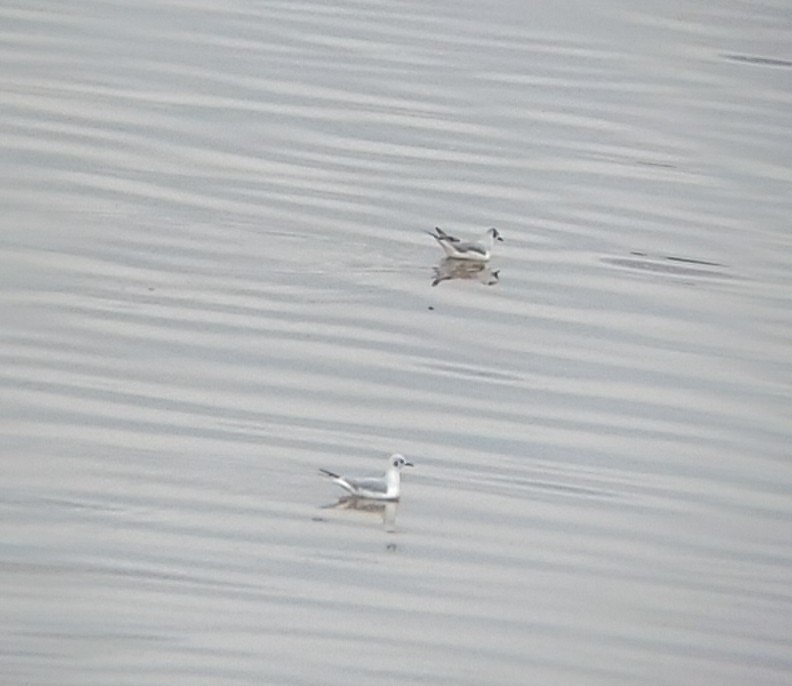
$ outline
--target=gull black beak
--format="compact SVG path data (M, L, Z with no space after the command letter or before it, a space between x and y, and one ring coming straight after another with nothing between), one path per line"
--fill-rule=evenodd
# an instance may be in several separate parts
M414 467L414 464L410 462L405 462L403 466Z

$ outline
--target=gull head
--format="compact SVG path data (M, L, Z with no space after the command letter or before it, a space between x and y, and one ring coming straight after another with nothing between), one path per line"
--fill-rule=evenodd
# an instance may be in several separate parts
M399 454L393 454L390 459L390 464L391 468L395 469L400 471L405 466L411 467L415 466L410 462L405 460L403 456Z
M504 241L503 237L497 229L493 227L488 229L486 233L492 237L492 239L500 242Z

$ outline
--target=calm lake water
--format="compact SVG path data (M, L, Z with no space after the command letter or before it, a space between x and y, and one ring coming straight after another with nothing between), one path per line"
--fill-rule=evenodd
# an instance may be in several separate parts
M788 1L746 2L301 2L168 0L16 1L0 7L0 206L0 395L3 477L0 481L0 682L14 686L320 684L790 684L792 673L792 13ZM318 477L317 468L377 475L393 451L412 459L398 507L334 508L340 489ZM505 236L487 272L450 273L428 231L436 225L471 237L493 225Z

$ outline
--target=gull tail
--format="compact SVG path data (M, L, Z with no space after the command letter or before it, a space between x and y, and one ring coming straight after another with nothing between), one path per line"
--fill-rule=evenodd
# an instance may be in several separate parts
M441 242L444 240L442 236L434 233L430 231L425 231L425 232L439 242Z
M460 239L447 233L439 227L435 227L436 235L428 232L439 241L448 241L454 243L460 242Z

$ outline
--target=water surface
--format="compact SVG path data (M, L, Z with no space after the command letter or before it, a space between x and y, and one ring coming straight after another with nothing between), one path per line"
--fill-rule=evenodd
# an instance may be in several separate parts
M0 489L0 626L3 684L266 684L365 683L786 684L792 667L792 468L790 464L792 235L789 230L792 86L789 10L784 3L545 3L224 2L110 1L67 4L43 1L2 7L0 193L4 219L0 242L0 390L4 475ZM390 526L381 512L330 507L340 493L315 470L377 474L395 450L416 462ZM495 225L506 237L490 267L498 279L454 278L432 285L442 252L424 232L436 225L470 236Z

